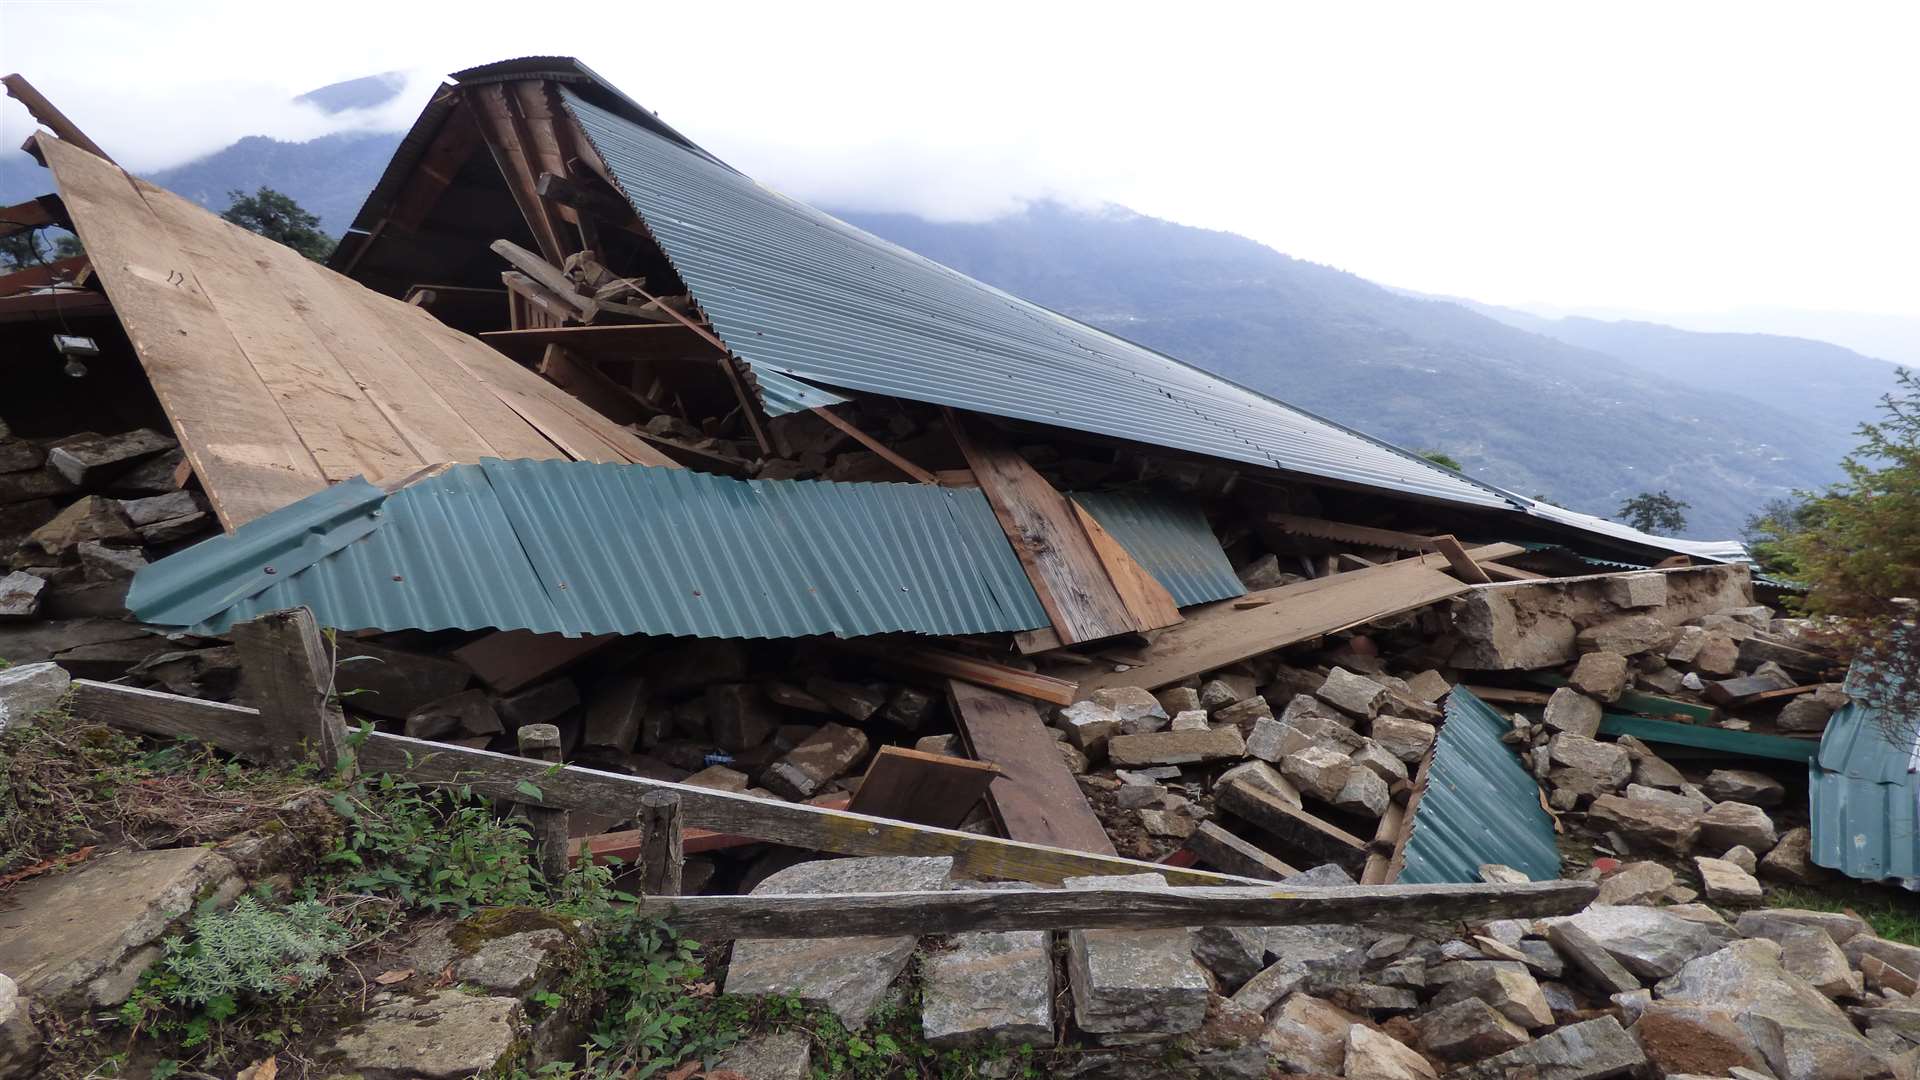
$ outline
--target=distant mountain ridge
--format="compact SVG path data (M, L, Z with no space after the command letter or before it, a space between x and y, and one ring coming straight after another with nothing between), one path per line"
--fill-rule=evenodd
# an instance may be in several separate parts
M1185 226L1116 208L1091 214L1044 202L1016 215L980 224L939 224L904 215L835 210L840 217L955 269L1347 425L1416 450L1443 449L1484 481L1607 516L1630 494L1664 488L1691 502L1689 536L1729 537L1767 499L1833 481L1854 429L1892 385L1892 367L1826 343L1759 335L1704 334L1651 324L1544 318L1512 310L1401 293L1339 270L1292 258L1243 236ZM401 133L345 133L296 144L251 136L205 158L153 174L152 180L214 209L225 208L229 189L278 188L317 214L334 236L346 228L398 145ZM22 155L0 163L0 198L12 203L50 189L49 176ZM333 97L359 108L376 89L349 83Z

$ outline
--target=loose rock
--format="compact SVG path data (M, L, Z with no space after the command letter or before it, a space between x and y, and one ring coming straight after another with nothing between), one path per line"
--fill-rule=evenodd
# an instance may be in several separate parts
M1731 800L1761 807L1778 806L1785 798L1785 788L1780 782L1765 774L1748 770L1723 770L1712 771L1703 785L1706 794L1717 801Z

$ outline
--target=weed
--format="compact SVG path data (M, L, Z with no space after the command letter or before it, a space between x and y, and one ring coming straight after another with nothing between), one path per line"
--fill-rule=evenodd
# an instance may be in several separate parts
M532 903L542 899L541 882L531 861L529 836L519 825L495 818L483 802L464 789L456 791L428 788L383 774L357 789L335 792L332 808L348 823L346 831L322 861L343 869L342 887L389 900L401 908L468 913L478 908Z

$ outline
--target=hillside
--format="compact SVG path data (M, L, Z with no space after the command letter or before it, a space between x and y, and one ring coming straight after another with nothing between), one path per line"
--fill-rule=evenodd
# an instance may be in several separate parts
M1187 227L1122 211L1092 214L1042 204L1021 215L983 224L938 224L904 216L835 211L861 226L974 276L1347 424L1413 448L1444 448L1482 478L1527 494L1544 494L1576 509L1607 514L1632 492L1665 487L1693 503L1691 534L1729 536L1764 498L1832 480L1850 423L1822 432L1798 413L1757 401L1736 383L1703 389L1589 349L1521 330L1444 300L1412 298L1340 271L1291 258L1241 236Z

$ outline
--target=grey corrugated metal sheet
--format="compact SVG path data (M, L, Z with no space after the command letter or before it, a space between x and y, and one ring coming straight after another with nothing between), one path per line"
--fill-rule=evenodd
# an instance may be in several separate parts
M722 340L747 363L811 381L1093 432L1326 478L1476 506L1511 509L1515 504L1494 489L973 280L762 187L740 173L562 88L569 106Z
M847 403L850 399L790 377L770 368L753 369L750 365L740 364L746 371L746 377L755 387L768 415L777 416L835 404Z
M1809 766L1812 861L1862 880L1876 881L1888 878L1920 879L1920 731L1896 742L1886 732L1881 711L1859 698L1835 713L1821 739L1818 755Z
M1560 859L1552 820L1540 802L1540 787L1512 749L1500 740L1512 725L1495 710L1462 687L1456 687L1445 703L1445 719L1436 741L1425 791L1417 807L1398 883L1454 883L1479 881L1478 868L1485 863L1503 864L1526 873L1533 881L1559 878Z
M1197 505L1137 494L1119 492L1074 493L1072 497L1168 590L1179 607L1244 595L1246 590Z
M609 633L741 637L845 636L894 632L953 634L1033 629L1048 621L981 492L924 485L737 480L688 470L556 461L491 461L456 467L385 497L363 481L342 485L162 561L137 575L128 605L147 621L213 631L267 611L304 603L327 625L343 629L517 629L573 635ZM345 544L311 541L299 558L281 557L270 575L259 554L298 545L320 522L367 522L371 526L332 525Z

